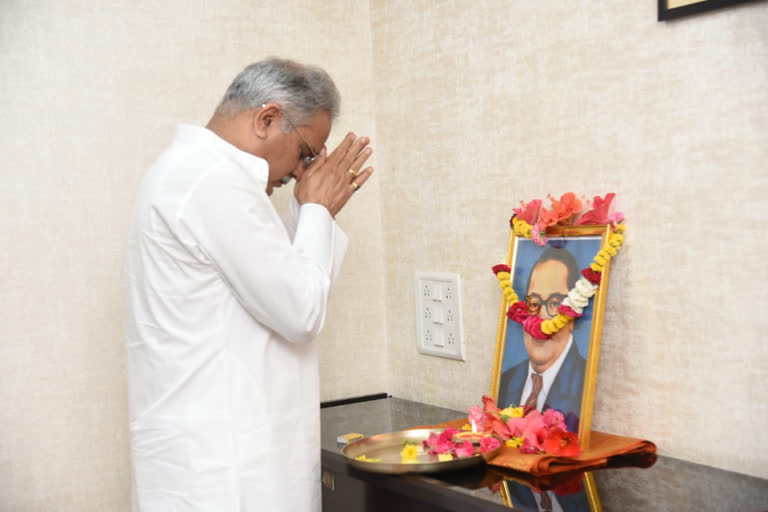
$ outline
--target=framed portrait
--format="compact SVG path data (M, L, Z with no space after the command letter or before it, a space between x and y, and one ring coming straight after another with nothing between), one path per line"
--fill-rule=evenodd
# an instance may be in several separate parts
M601 283L582 316L546 340L537 340L523 330L522 325L507 318L506 313L510 304L502 297L490 394L502 408L511 404L524 406L530 397L532 389L529 369L543 376L542 388L536 406L541 410L552 408L562 412L570 431L578 432L581 447L588 447L594 393L596 381L605 297L610 268L610 264L603 269ZM511 269L510 280L515 291L521 299L529 297L532 303L539 303L539 316L552 319L557 313L557 308L579 278L581 269L588 267L599 250L606 244L611 232L610 226L604 225L553 226L547 229L548 243L542 247L529 239L511 234L507 263Z
M502 297L490 394L501 408L511 405L529 405L543 411L550 408L563 412L569 430L577 432L582 447L588 448L599 355L601 332L610 267L610 263L603 268L601 281L594 295L580 317L545 340L536 339L525 331L521 324L507 318L508 300ZM562 302L581 276L580 271L588 267L597 253L606 246L613 229L607 225L566 225L547 228L547 245L538 245L530 239L511 233L507 261L510 270L510 281L520 300L525 300L530 312L547 319L555 317ZM515 482L505 482L503 489L509 504L530 505L532 500L560 499L561 508L566 502L570 510L601 511L592 473L586 473L579 492L558 497L551 492L537 494ZM538 374L540 383L536 384L533 374Z
M752 0L658 0L658 21L663 21L703 12L718 8L747 2Z

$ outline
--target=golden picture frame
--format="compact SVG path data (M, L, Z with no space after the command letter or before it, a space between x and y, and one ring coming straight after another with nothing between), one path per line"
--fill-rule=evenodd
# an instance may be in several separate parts
M509 301L502 296L498 324L496 345L490 393L501 407L525 404L525 395L530 392L529 370L544 367L547 394L542 409L555 408L563 413L570 430L577 431L580 443L585 448L589 446L592 413L597 375L603 319L610 268L610 262L603 268L601 281L583 316L572 323L571 331L531 347L534 342L524 331L522 325L508 318ZM573 287L573 282L581 277L580 270L588 267L597 253L607 245L614 228L609 225L550 226L546 233L548 240L545 246L536 245L531 239L519 236L511 232L506 264L510 267L510 282L521 301L528 295L535 297L540 292L541 310L547 309ZM583 477L580 490L577 494L559 495L554 491L545 491L548 499L558 500L570 510L598 512L602 510L592 473L586 473ZM510 506L533 506L533 500L539 503L544 493L535 493L520 483L505 480L502 491L505 503ZM561 351L539 350L549 344L560 344Z
M749 2L755 0L658 0L658 21L664 21L704 12L723 7Z

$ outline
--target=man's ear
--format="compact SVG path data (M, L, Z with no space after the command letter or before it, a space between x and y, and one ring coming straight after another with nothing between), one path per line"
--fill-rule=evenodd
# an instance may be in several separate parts
M279 105L273 103L269 103L258 109L254 109L251 121L254 134L261 139L266 139L270 131L277 127L279 127L282 115L281 109Z

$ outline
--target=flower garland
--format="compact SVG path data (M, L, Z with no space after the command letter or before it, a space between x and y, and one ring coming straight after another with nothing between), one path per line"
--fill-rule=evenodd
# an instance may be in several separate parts
M507 317L521 324L525 331L537 339L543 340L548 339L575 319L581 317L591 298L596 292L600 284L603 270L613 256L617 254L624 242L625 225L619 223L625 218L622 212L609 213L611 202L616 194L610 193L603 198L595 196L592 201L584 201L593 208L582 214L582 202L574 193L566 193L558 200L548 195L552 205L551 211L541 207L542 201L537 199L527 203L521 201L521 208L514 209L515 213L510 220L510 225L515 235L531 239L538 245L547 245L546 228L555 225L611 224L615 231L610 235L607 245L599 250L589 267L582 270L581 275L558 309L558 315L550 320L544 320L540 316L531 314L525 301L519 299L511 283L511 268L505 264L495 265L492 269L498 280L505 299L511 304L507 312Z

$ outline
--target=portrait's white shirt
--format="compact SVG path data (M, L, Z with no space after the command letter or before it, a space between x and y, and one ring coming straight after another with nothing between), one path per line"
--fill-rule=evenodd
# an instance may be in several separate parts
M159 157L142 182L133 216L128 255L127 363L134 512L167 512L320 511L320 428L317 345L311 341L323 326L329 290L346 251L347 239L324 206L292 202L286 223L280 218L265 192L268 176L268 162L239 150L205 128L181 125L171 146Z
M572 333L569 337L566 347L551 366L541 374L543 379L543 383L542 388L537 398L537 409L541 411L546 401L546 399L554 381L573 343ZM519 404L523 405L533 389L532 373L535 373L529 360L528 373Z

